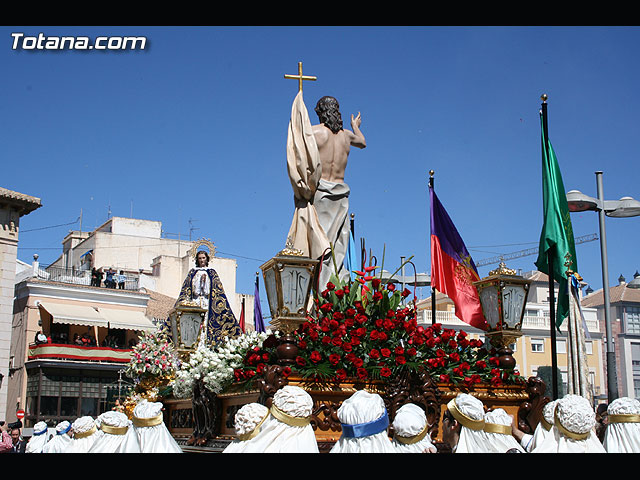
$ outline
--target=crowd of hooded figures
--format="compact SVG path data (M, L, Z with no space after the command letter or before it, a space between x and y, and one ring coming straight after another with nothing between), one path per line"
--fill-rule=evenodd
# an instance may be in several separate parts
M571 394L545 404L540 421L532 434L525 433L518 428L512 416L499 407L486 412L483 402L471 394L461 393L448 402L442 416L442 442L454 453L640 453L640 401L627 397L616 399L608 405L606 429L600 439L596 434L596 413L587 399ZM56 426L56 434L49 438L45 422L36 423L25 453L183 453L163 422L162 403L143 400L134 407L132 419L117 411L105 412L95 419L89 416L81 417L71 424L65 421ZM382 396L359 389L343 402L336 412L341 425L341 435L329 453L438 453L423 408L410 402L399 408L391 423ZM222 453L320 453L311 421L313 401L310 395L300 387L286 385L274 394L270 409L261 403L250 403L241 407L234 416L236 437Z
M587 399L576 395L568 395L545 405L542 419L532 434L527 434L518 429L512 416L499 407L486 412L483 402L471 394L460 393L446 405L442 419L442 440L453 453L640 453L640 401L626 397L615 400L608 407L608 421L602 442L596 435L596 413ZM380 395L360 389L343 402L336 412L341 425L342 434L329 453L438 453L429 432L429 425L423 408L410 402L397 410L394 420L390 423L384 401ZM271 408L257 403L248 404L239 409L235 417L236 438L222 453L319 453L318 445L310 422L313 402L309 394L300 387L286 386L275 392Z
M181 448L170 433L163 420L163 403L143 400L134 407L132 419L120 411L108 411L95 418L88 416L79 417L72 423L64 421L55 426L56 433L50 437L46 422L39 422L34 426L33 433L25 449L25 453L183 453Z

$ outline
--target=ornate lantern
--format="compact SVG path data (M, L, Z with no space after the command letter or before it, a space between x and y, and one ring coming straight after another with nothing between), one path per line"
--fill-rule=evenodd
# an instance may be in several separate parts
M169 315L174 345L179 356L184 360L188 360L190 354L197 349L206 320L207 316L207 310L195 302L182 302L175 307Z
M286 248L261 266L271 314L271 326L285 335L281 339L281 345L277 348L282 363L288 364L294 361L297 350L292 334L307 318L307 310L317 267L319 261L305 256L301 251L294 249L288 244Z
M489 330L485 334L489 339L491 344L497 349L499 354L500 366L504 368L514 368L516 362L512 356L513 351L508 347L522 335L521 331L523 318L531 281L521 276L517 275L515 270L507 268L502 261L498 268L490 272L488 276L474 283L477 289L485 318L489 326Z

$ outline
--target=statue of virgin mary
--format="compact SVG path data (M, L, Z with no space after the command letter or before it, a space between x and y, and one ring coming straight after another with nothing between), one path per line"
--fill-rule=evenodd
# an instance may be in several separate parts
M189 271L184 281L175 305L186 304L199 306L207 311L207 322L203 325L204 330L201 335L201 343L205 342L207 346L216 346L220 344L227 338L235 338L242 334L240 326L231 308L216 270L209 266L209 254L204 250L198 250L195 256L195 267Z

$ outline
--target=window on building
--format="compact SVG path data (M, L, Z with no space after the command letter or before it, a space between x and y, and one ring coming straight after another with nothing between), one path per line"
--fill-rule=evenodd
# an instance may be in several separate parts
M566 348L567 343L565 339L557 339L556 342L556 352L559 354L565 354L567 353Z
M585 347L587 356L588 355L592 355L593 353L593 342L591 341L585 341Z
M539 353L544 352L544 339L540 339L532 338L531 341L531 351Z
M625 325L627 333L632 333L636 334L640 333L640 307L625 307Z

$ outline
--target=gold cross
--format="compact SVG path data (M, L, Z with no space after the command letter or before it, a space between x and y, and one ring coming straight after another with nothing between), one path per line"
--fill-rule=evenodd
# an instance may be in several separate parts
M302 71L302 62L298 62L298 75L290 75L286 74L285 73L284 78L289 79L297 79L299 82L299 92L302 92L303 80L309 80L313 81L317 80L317 77L313 76L303 76Z

